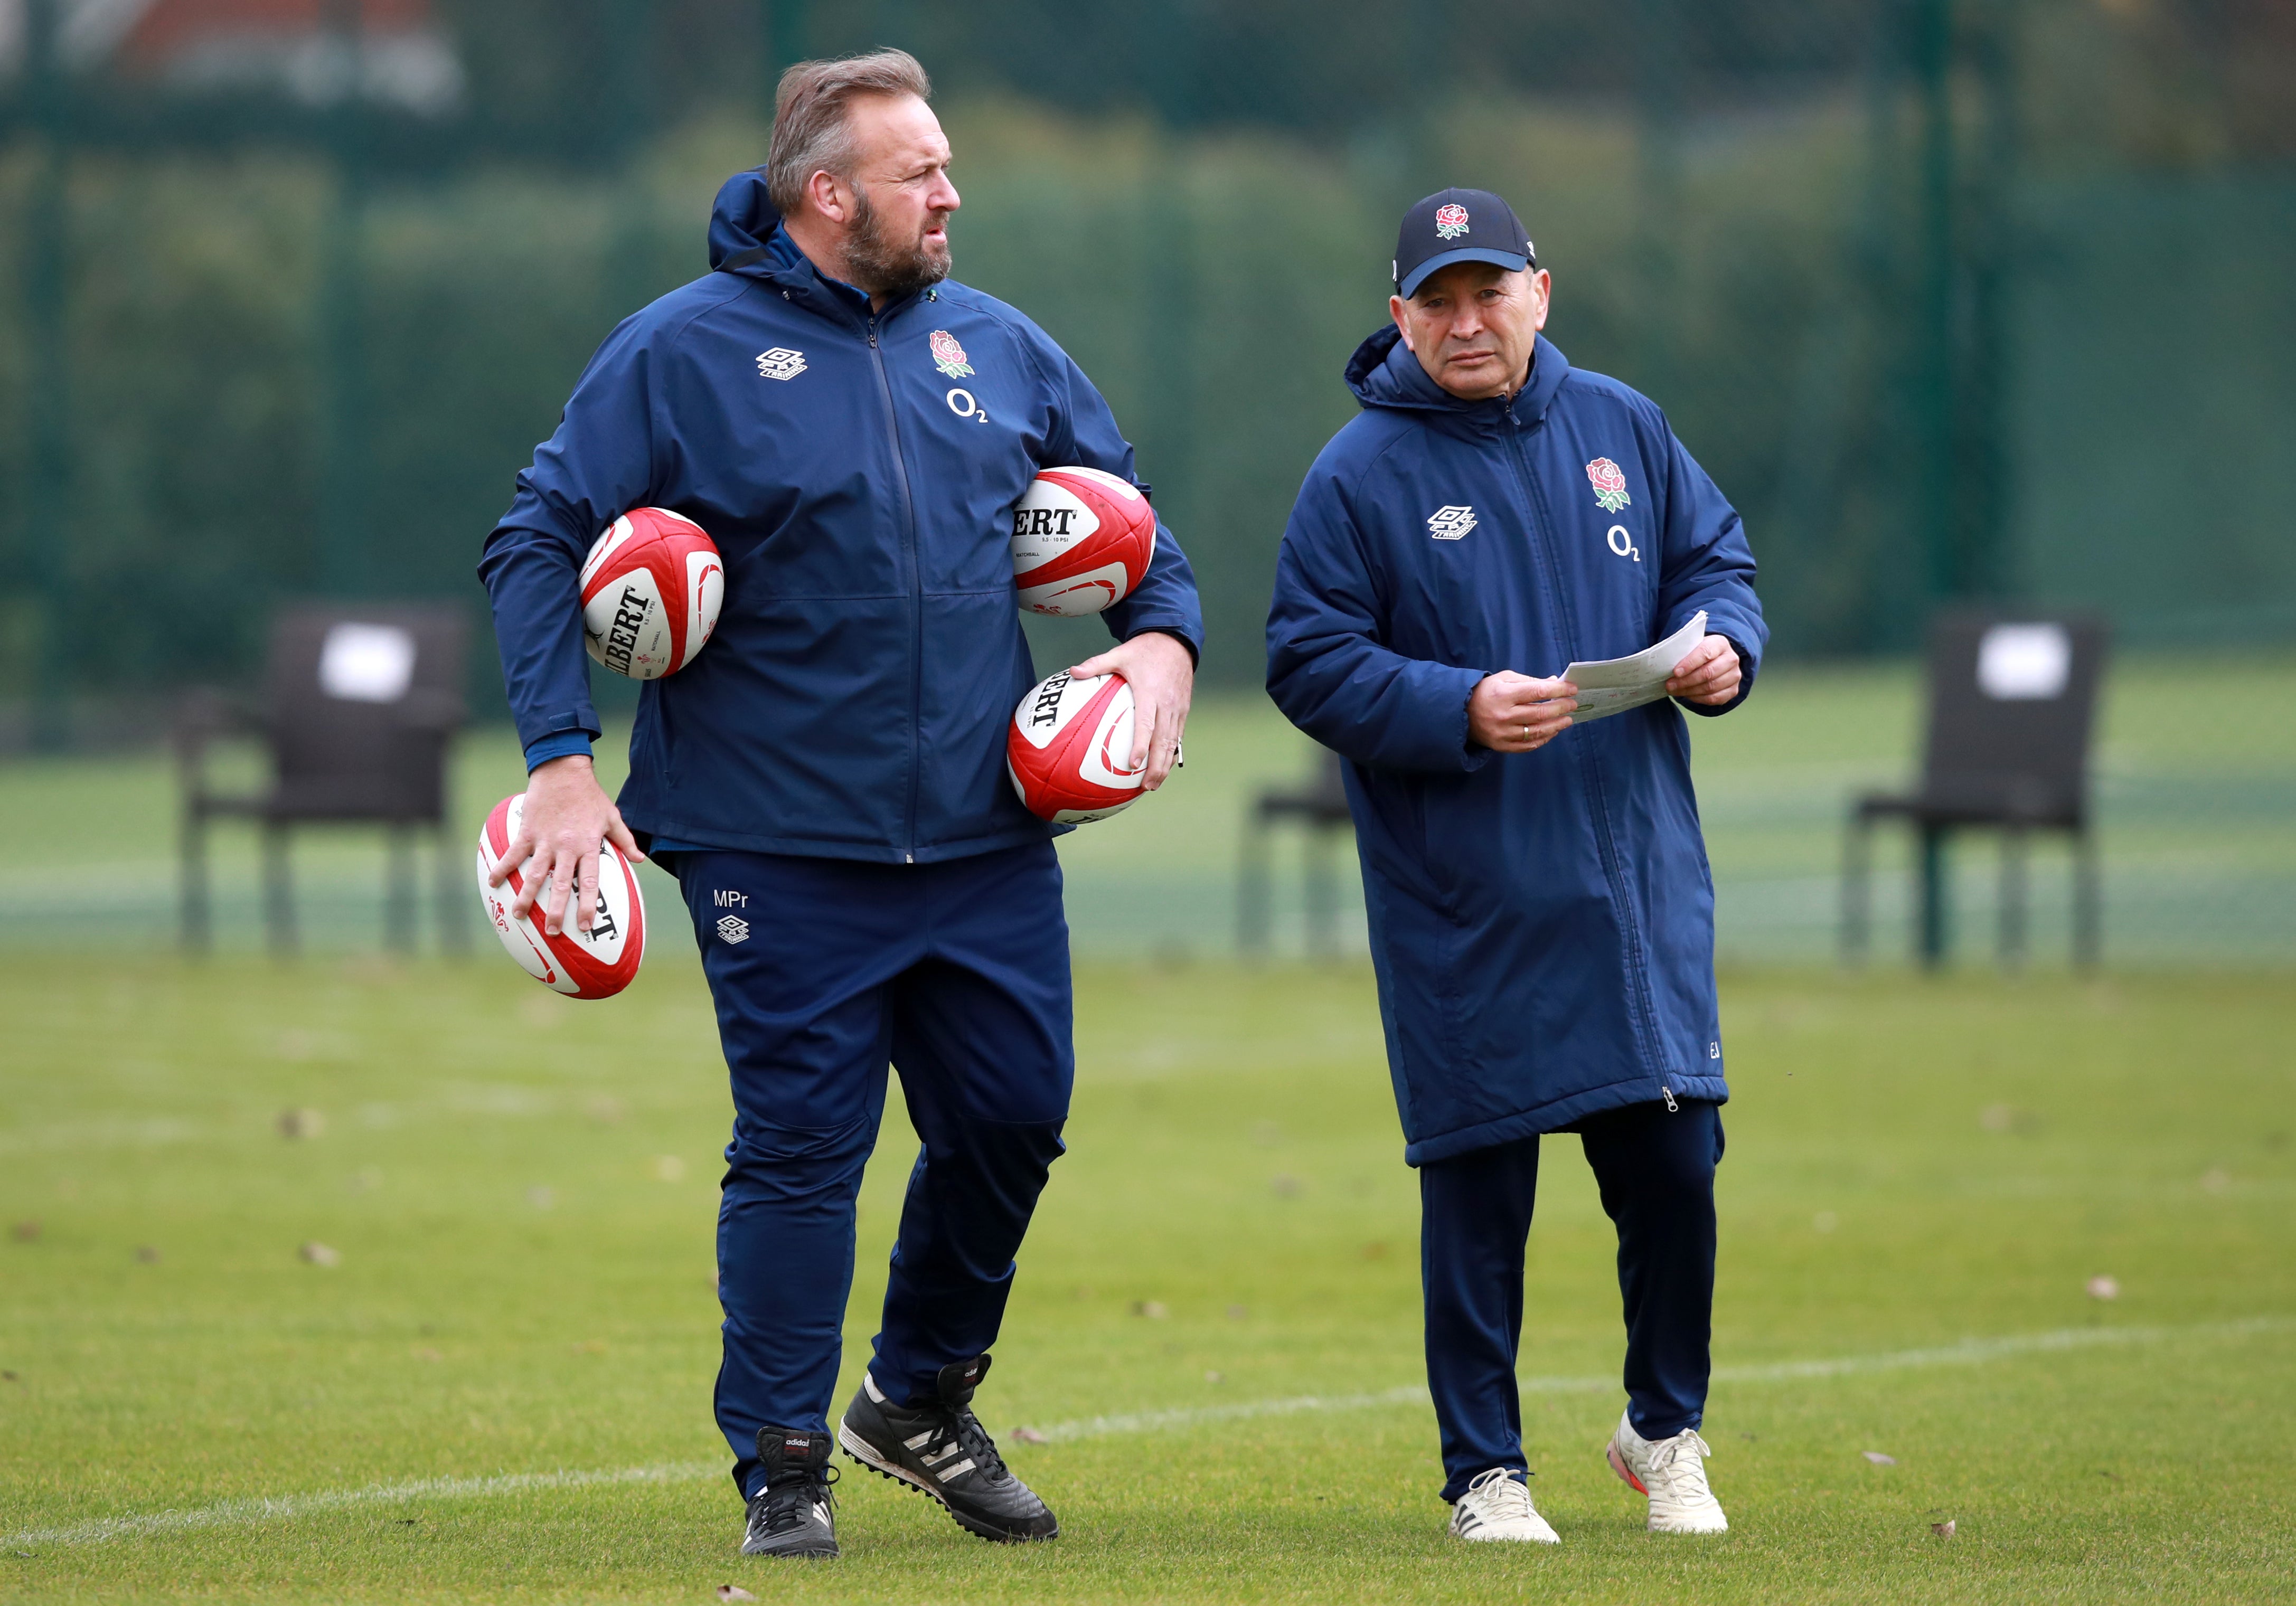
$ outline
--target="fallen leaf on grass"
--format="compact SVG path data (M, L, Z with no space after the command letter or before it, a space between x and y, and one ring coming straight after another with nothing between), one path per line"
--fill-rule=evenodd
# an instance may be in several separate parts
M1951 1540L1956 1531L1956 1524L1955 1520L1948 1519L1942 1522L1934 1522L1930 1525L1931 1532L1941 1540Z
M299 1250L299 1258L308 1263L324 1267L333 1267L340 1265L341 1258L340 1251L321 1242L311 1241L302 1244Z
M756 1601L758 1597L741 1586L729 1583L719 1586L715 1592L716 1598L721 1601Z
M11 1225L11 1235L16 1241L21 1242L37 1241L43 1231L41 1221L36 1218L17 1221Z
M1147 1299L1132 1302L1131 1312L1136 1316L1155 1320L1166 1319L1169 1313L1165 1304L1160 1300Z
M275 1124L281 1135L291 1140L314 1139L323 1135L325 1126L325 1118L322 1112L310 1108L291 1108L281 1112Z
M1878 1451L1868 1450L1862 1453L1865 1458L1874 1465L1898 1465L1896 1457Z
M160 1250L156 1247L148 1244L137 1246L134 1251L136 1261L143 1264L156 1264L161 1258Z
M2038 1136L2045 1126L2043 1118L2036 1112L2004 1103L1988 1105L1980 1114L1980 1124L1986 1130L1999 1133L2008 1133L2025 1137Z
M1031 1444L1042 1444L1049 1442L1047 1437L1040 1431L1030 1427L1021 1426L1014 1430L1012 1437L1017 1442Z

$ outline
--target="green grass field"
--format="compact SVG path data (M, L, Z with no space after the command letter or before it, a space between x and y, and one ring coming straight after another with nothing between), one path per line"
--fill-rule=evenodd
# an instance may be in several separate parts
M1571 1141L1552 1143L1523 1359L1529 1446L1561 1549L1457 1545L1444 1536L1431 1413L1417 1389L1415 1201L1387 1090L1367 972L1200 964L1087 966L1079 977L1080 1077L1070 1141L1029 1241L983 1414L1065 1524L1055 1545L997 1549L878 1479L844 1483L839 1563L745 1563L707 1401L717 1357L711 1259L715 1168L729 1105L691 954L668 946L612 1004L567 1004L498 963L13 957L0 985L0 1600L706 1600L732 1582L767 1600L2264 1601L2296 1593L2295 1084L2286 976L1917 980L1770 971L1725 977L1733 1069L1710 1463L1735 1528L1715 1541L1652 1537L1598 1452L1617 1412L1620 1333L1607 1229ZM864 1355L911 1140L891 1119L865 1194L849 1357Z
M2296 965L2296 662L2285 654L2123 659L2112 676L2093 764L2105 869L2106 955L2113 963L2181 969ZM1718 947L1727 963L1814 964L1833 955L1842 822L1851 796L1909 781L1922 736L1918 677L1909 664L1783 665L1728 718L1691 721L1701 806L1717 883ZM1150 805L1062 840L1070 919L1079 953L1099 957L1218 956L1232 951L1240 826L1253 792L1306 774L1314 750L1262 696L1224 690L1201 698L1189 728L1187 769ZM0 862L0 948L131 951L163 945L174 929L173 777L159 753L0 762L0 826L37 834L41 852ZM303 832L297 853L303 927L314 949L340 953L378 946L382 857L375 832L341 828ZM479 730L458 750L454 885L463 901L463 846L495 800L521 783L517 749L506 730ZM217 832L216 879L219 944L247 952L260 939L251 832L227 826ZM1995 852L1982 832L1956 852L1960 961L1976 969L1988 964L1994 925ZM2033 959L2041 969L2066 966L2068 856L2053 840L2038 846L2033 861ZM1904 955L1909 898L1902 832L1882 840L1877 955L1893 964ZM1277 933L1283 951L1300 951L1296 845L1281 844ZM1341 850L1347 948L1364 946L1351 854ZM622 730L601 747L602 774L620 774ZM222 768L251 784L254 755L242 751ZM1090 641L1095 627L1070 620L1071 646Z

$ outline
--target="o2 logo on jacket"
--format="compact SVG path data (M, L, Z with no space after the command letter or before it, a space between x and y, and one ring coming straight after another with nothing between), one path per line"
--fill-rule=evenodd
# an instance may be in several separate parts
M1467 505L1447 505L1437 510L1427 520L1430 534L1435 540L1448 541L1458 540L1476 528L1477 522L1472 508Z

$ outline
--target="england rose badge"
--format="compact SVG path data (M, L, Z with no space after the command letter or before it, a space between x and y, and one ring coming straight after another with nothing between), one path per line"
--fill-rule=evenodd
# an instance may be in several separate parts
M1629 505L1631 500L1622 471L1614 462L1605 457L1598 457L1586 464L1586 471L1600 507L1606 512L1614 514Z
M936 330L929 336L929 346L937 368L945 375L952 379L970 377L975 373L962 346L954 336L945 330Z

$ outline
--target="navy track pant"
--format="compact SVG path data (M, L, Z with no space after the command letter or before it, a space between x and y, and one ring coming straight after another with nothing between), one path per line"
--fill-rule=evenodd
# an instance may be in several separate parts
M841 1359L841 1325L855 1266L855 1197L883 1113L888 1062L898 1067L909 1117L922 1143L907 1188L871 1373L894 1402L931 1397L940 1367L988 1351L996 1337L1022 1236L1061 1141L1073 1077L1071 985L1060 867L1050 842L931 864L899 865L718 851L668 854L693 916L731 1076L735 1116L718 1226L723 1354L714 1404L745 1497L760 1477L754 1444L760 1426L825 1430Z
M1575 1127L1619 1237L1618 1267L1628 1337L1624 1375L1630 1422L1645 1438L1662 1438L1700 1425L1709 1382L1711 1312L1717 1238L1712 1178L1725 1144L1718 1104L1680 1100L1672 1112L1662 1103L1635 1104L1586 1118ZM1447 1478L1442 1497L1455 1502L1476 1474L1496 1466L1528 1471L1521 1442L1521 1409L1515 1372L1522 1318L1526 1246L1536 1199L1540 1139L1536 1135L1420 1167L1427 1364Z

